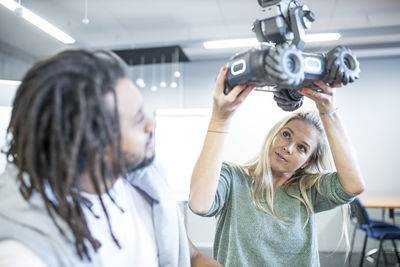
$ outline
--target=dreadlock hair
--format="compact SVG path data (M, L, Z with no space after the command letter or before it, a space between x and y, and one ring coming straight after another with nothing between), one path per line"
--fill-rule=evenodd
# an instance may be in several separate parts
M81 259L91 259L87 244L87 240L96 252L101 243L91 235L81 205L86 205L95 217L85 198L81 196L78 182L83 173L87 174L98 196L108 223L111 235L115 243L120 246L112 231L107 211L101 198L100 184L108 191L106 181L115 179L120 175L126 175L120 142L121 138L118 117L115 88L117 80L126 76L125 64L113 53L106 51L66 50L48 58L39 61L31 67L25 75L17 91L7 132L10 137L9 148L6 152L8 161L17 166L21 194L27 202L34 192L39 192L43 200L47 212L64 238L68 239L66 234L57 222L55 217L60 216L67 224L72 232L77 253ZM107 105L104 98L110 93L113 97L115 105Z

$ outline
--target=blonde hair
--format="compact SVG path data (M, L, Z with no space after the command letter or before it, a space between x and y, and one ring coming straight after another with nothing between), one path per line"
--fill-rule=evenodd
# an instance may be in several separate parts
M257 155L249 161L241 165L242 168L247 169L253 181L252 182L251 190L253 202L257 209L270 214L277 218L287 222L287 218L279 218L274 210L274 197L273 180L269 157L269 151L274 138L289 121L296 120L300 120L314 126L316 130L320 133L318 143L316 149L310 157L308 165L295 171L294 175L284 184L284 190L290 196L299 200L305 207L307 211L307 220L304 227L309 223L310 214L315 212L307 195L307 190L316 185L316 189L320 191L319 187L322 176L327 172L334 170L333 162L328 144L326 140L325 133L320 119L317 113L313 111L299 111L290 114L279 121L273 126L267 134L262 145L261 149ZM346 258L350 248L348 232L349 210L348 205L342 205L342 231L339 243L344 239L346 244ZM297 184L300 190L300 196L288 192L289 186ZM267 209L262 205L266 203Z
M248 169L251 174L253 180L252 187L252 196L255 206L260 210L264 212L269 213L277 217L273 207L274 207L273 201L274 197L273 182L272 172L270 167L269 152L273 139L284 126L289 122L293 120L300 120L308 123L316 128L320 134L320 136L317 147L310 157L308 165L303 169L298 169L291 178L285 184L285 192L302 202L305 206L309 215L313 210L312 206L305 191L317 183L317 191L319 188L319 182L323 174L327 170L332 169L332 166L328 151L327 143L325 142L324 133L321 122L317 114L313 112L296 112L290 114L279 121L270 129L265 138L260 151L254 158L241 166L246 169ZM287 188L293 184L298 184L300 191L300 196L293 195L288 193ZM268 210L261 204L266 203Z

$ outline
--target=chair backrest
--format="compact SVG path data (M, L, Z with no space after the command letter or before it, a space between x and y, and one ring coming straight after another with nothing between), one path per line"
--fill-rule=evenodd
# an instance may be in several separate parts
M350 203L351 211L351 215L350 213L351 218L355 218L359 224L364 225L369 225L370 223L370 219L366 209L365 208L361 201L357 198L352 202Z

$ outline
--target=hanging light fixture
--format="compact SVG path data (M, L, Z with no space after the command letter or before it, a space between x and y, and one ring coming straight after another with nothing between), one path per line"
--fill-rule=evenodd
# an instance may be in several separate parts
M175 71L175 58L176 60L175 52L172 52L171 55L171 85L170 83L171 88L176 88L177 86L177 82L174 80L176 80Z
M181 75L179 68L179 50L177 47L175 50L175 68L174 77L179 78Z
M131 57L129 60L128 69L127 73L129 73L129 76L131 79L133 81L135 73L135 72L132 66L133 66L133 61Z
M170 86L173 88L176 88L177 86L177 82L174 80L176 79L174 75L174 64L172 60L171 67L171 82Z
M144 69L145 57L143 54L140 59L141 63L140 61L140 75L138 79L137 77L136 84L139 88L144 88L146 85L144 79Z
M14 11L15 15L18 17L22 17L23 15L23 10L21 2L21 0L18 1L19 7L17 7Z
M88 11L87 13L88 8L87 1L89 0L85 0L85 11L84 15L85 13L83 20L82 18L82 23L87 25L90 22L87 15Z
M157 88L155 80L155 71L156 73L155 66L156 60L154 57L152 60L152 83L151 90L155 92L155 90L156 92L158 88Z
M165 76L165 56L166 55L162 54L161 59L161 79L160 86L161 88L165 88L166 87Z
M174 88L178 87L177 86L177 82L176 81L172 81L171 83L171 87Z

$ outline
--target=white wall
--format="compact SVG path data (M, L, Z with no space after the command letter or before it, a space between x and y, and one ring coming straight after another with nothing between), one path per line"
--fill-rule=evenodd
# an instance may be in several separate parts
M8 45L0 41L0 79L16 80L20 80L26 71L35 60L32 56L28 55L24 52Z
M34 61L34 58L21 51L14 48L4 43L0 42L0 79L13 80L20 80L23 76L26 71ZM17 86L13 85L8 85L0 84L0 151L6 148L4 145L6 138L6 132L11 114L11 106L13 101ZM4 169L6 160L4 153L0 153L0 173Z
M11 108L17 87L17 85L4 85L0 84L0 151L7 149L6 145L6 132L9 122L11 115ZM6 163L6 158L5 154L0 152L0 173L3 171Z

